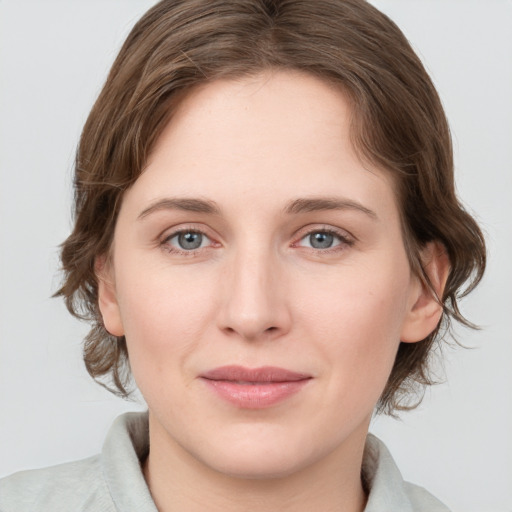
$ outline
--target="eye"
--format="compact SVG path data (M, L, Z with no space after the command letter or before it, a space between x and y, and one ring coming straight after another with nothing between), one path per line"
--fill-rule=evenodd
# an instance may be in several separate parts
M317 250L323 250L334 249L340 246L349 246L353 245L353 241L346 235L331 229L317 229L308 233L300 239L297 245Z
M183 231L176 232L167 237L163 242L170 251L183 252L188 252L203 248L211 244L211 239L203 233L199 231L189 230L181 230Z
M331 233L325 232L316 232L312 233L303 238L308 242L310 247L317 249L326 249L338 244L340 240L336 240L335 235Z

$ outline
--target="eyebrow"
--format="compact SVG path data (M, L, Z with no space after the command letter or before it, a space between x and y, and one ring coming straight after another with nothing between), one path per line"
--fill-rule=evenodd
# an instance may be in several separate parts
M374 219L378 218L377 214L357 201L336 197L314 197L310 198L300 198L290 201L283 210L286 215L332 210L352 210L359 211ZM154 212L162 210L177 210L217 215L221 215L221 209L214 201L194 198L166 198L157 201L145 209L139 214L138 219L142 219Z
M374 219L378 218L377 214L372 210L366 207L359 202L343 198L335 197L314 197L310 198L301 198L291 201L285 208L285 213L290 214L306 213L315 211L336 210L354 210L359 211L369 216Z
M204 213L214 215L220 215L220 209L215 202L207 200L191 198L167 198L157 201L145 209L139 214L138 219L143 219L155 211L164 210L179 210L193 212Z

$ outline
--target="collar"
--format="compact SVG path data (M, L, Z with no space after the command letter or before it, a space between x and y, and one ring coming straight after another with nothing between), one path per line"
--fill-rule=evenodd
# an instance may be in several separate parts
M127 512L135 510L142 512L158 512L145 481L142 471L141 461L145 460L149 451L148 413L126 413L115 420L104 443L101 456L103 474L118 512ZM386 446L374 435L368 434L363 455L362 476L369 492L365 512L450 512L447 508L424 489L405 482Z

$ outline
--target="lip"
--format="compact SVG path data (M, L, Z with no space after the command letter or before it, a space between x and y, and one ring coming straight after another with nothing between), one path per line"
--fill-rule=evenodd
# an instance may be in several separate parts
M251 409L261 409L275 405L285 400L298 392L312 379L311 375L292 371L282 368L269 366L256 368L247 368L239 366L223 366L211 370L199 376L207 386L221 398L240 408Z

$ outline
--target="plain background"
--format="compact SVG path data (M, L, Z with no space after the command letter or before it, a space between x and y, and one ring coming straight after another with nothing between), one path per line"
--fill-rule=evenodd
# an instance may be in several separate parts
M87 456L98 452L111 420L123 411L144 408L141 404L120 401L89 380L81 361L80 342L87 328L68 315L61 300L49 298L59 285L57 246L69 233L73 157L81 128L120 45L135 21L155 2L148 0L48 0L42 1L0 0L0 433L0 477L20 469L44 466ZM379 417L371 429L386 441L406 479L422 484L457 512L512 512L512 343L509 324L512 314L512 206L512 2L508 0L374 0L375 4L397 22L423 59L440 92L453 132L459 194L486 231L490 255L488 272L480 288L463 302L463 311L484 329L478 332L459 330L459 338L472 349L447 349L443 355L447 382L428 391L420 409L402 416L401 422Z

